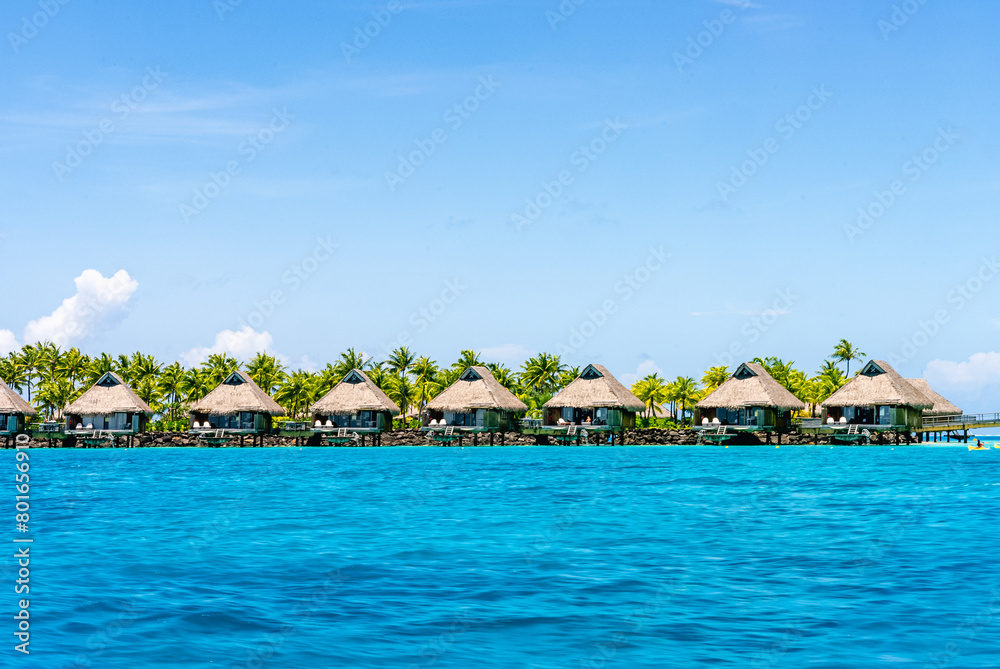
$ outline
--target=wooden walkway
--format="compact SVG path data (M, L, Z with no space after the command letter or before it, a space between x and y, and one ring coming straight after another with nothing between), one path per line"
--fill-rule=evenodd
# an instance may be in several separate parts
M924 417L922 429L918 432L924 434L924 441L930 441L933 434L936 440L942 437L947 441L959 441L968 442L970 430L1000 427L1000 413L993 413L989 414L978 414L932 417Z

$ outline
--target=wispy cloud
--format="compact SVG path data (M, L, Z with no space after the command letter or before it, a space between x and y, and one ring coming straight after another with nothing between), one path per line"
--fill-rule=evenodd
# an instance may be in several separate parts
M986 386L1000 384L1000 352L984 352L974 354L967 360L961 362L936 359L928 363L924 375L932 387L939 387L945 390L949 390L965 392L981 392Z

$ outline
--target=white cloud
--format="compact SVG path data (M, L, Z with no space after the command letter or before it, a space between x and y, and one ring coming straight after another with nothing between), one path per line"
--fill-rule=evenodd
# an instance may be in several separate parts
M967 361L957 362L937 359L928 363L924 376L933 388L966 392L977 392L992 384L1000 384L1000 353L995 352L973 354Z
M487 362L497 362L512 366L519 367L523 362L538 353L521 345L511 344L506 344L500 346L485 348L480 351L480 358Z
M635 373L625 373L618 376L621 383L630 388L634 383L648 375L653 374L662 374L663 370L651 358L643 361L638 365Z
M195 366L207 360L210 355L224 353L241 360L248 360L259 352L266 352L272 355L277 355L273 349L273 337L268 331L258 332L249 326L244 325L239 331L223 330L216 335L214 343L208 347L196 347L179 355L180 360L189 366Z
M21 347L17 341L13 332L6 330L0 330L0 356L5 356L12 352L19 350Z
M76 294L68 298L50 315L29 322L24 331L24 343L51 341L64 348L79 340L108 329L121 322L125 317L127 304L138 287L138 282L132 279L124 269L106 279L98 270L87 269L74 279L77 290Z

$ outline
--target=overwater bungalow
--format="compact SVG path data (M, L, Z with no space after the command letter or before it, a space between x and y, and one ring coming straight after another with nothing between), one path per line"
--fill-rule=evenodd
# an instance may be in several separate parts
M717 443L731 440L741 433L754 433L763 434L766 443L771 443L771 435L776 434L780 445L782 435L792 431L793 412L805 410L807 406L772 377L763 366L755 363L742 363L729 378L696 405L694 415L694 429L700 432L699 440Z
M361 370L353 369L336 385L311 407L313 432L324 436L329 444L342 445L353 440L364 446L365 436L370 436L372 445L377 446L381 444L381 433L392 429L393 417L400 413L399 407Z
M488 433L493 446L495 434L500 433L502 445L504 441L504 433L515 428L519 419L527 410L527 406L495 379L487 368L482 366L474 366L466 369L456 381L427 404L422 414L422 430L429 433L437 442L449 443L457 439L460 445L463 434L472 434L474 443L478 445L478 434Z
M134 435L144 431L153 411L115 372L106 372L95 384L65 408L65 435L76 437L78 442L86 446L99 446L109 441L116 445L119 438L125 438L128 446L132 447Z
M37 416L37 411L15 391L8 386L4 380L0 378L0 435L4 438L5 446L9 446L10 439L26 432L26 419Z
M239 438L241 447L246 437L250 436L253 444L263 446L264 436L271 432L273 417L284 415L284 410L254 382L246 372L238 370L229 374L222 383L190 407L191 423L190 431L198 436L200 440L210 445L219 446L234 438Z
M923 431L920 438L925 441L939 441L943 439L950 441L954 439L968 441L968 427L963 417L963 411L954 404L933 390L927 380L922 378L906 380L912 385L932 403L932 407L923 411L922 422Z
M862 371L822 403L822 431L833 433L835 440L845 442L867 441L873 433L891 431L895 433L897 441L902 433L909 442L910 434L922 429L924 410L934 409L934 402L923 394L920 389L897 373L887 362L872 359L863 367Z
M525 419L522 423L524 433L539 436L551 436L562 444L588 442L590 435L600 436L602 442L609 438L613 444L616 433L621 444L624 440L624 431L636 427L636 414L646 408L644 403L622 384L602 365L589 364L579 376L544 404L540 420Z
M963 414L962 410L954 404L933 390L928 381L922 378L906 379L912 385L932 403L931 407L923 411L923 418L939 418L953 416L960 416Z

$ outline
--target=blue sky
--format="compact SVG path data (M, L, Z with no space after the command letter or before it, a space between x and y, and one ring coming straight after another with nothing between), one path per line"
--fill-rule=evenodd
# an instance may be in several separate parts
M16 0L4 4L0 112L0 241L5 279L17 289L0 316L0 350L44 336L90 352L143 350L163 359L192 361L224 346L242 356L264 346L295 365L320 366L351 345L381 358L397 341L447 364L465 347L510 365L537 351L560 352L571 365L601 362L628 380L647 371L696 376L711 365L773 354L815 371L841 337L911 376L923 376L968 411L1000 409L1000 276L994 262L1000 143L995 34L1000 6L982 1L905 3L859 1L541 2L446 1L365 3L180 0L174 3Z

